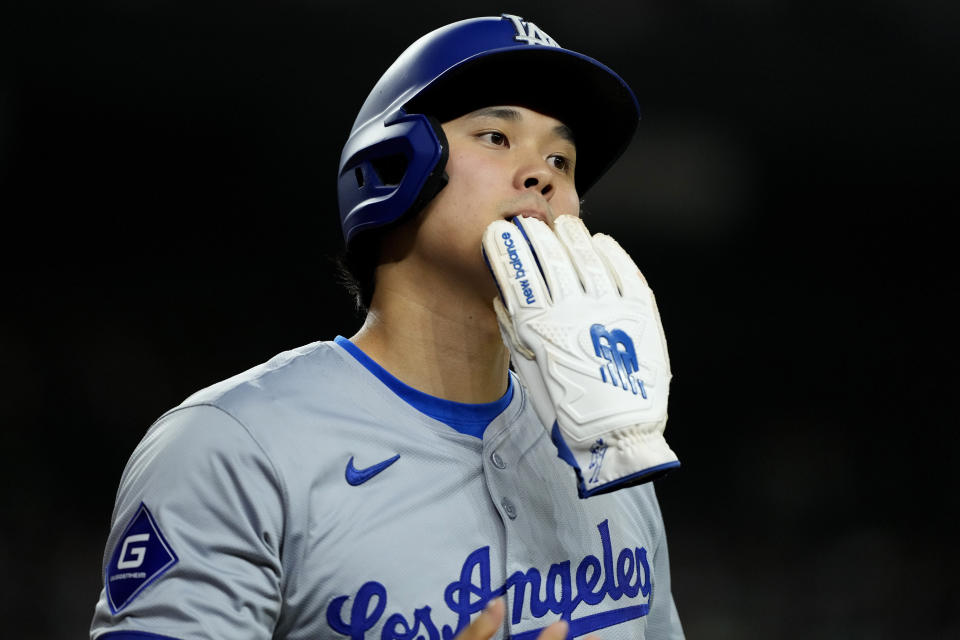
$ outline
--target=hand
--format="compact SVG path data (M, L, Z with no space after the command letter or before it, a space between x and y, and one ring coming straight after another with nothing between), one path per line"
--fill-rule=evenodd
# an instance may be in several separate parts
M465 629L456 636L453 640L488 640L501 628L504 616L504 605L502 597L490 601L482 613ZM563 620L559 620L545 627L536 640L566 640L569 629L569 624ZM585 640L600 640L596 635L590 635Z
M482 249L502 295L494 303L500 328L517 373L529 393L531 404L556 444L560 457L575 469L581 498L650 480L680 463L664 438L671 373L665 338L653 294L635 263L613 238L600 234L591 237L582 221L574 216L558 216L553 230L535 217L495 221L485 230Z

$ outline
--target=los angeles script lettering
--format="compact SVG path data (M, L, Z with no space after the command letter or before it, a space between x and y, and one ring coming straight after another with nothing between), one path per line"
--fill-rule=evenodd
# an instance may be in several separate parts
M446 624L439 628L434 622L430 605L414 610L411 621L401 613L392 613L384 622L380 636L381 640L412 640L420 636L425 640L450 640L469 624L471 615L480 611L490 599L505 594L512 589L512 623L519 624L526 605L534 618L541 618L549 613L558 614L568 621L581 602L591 606L601 603L607 595L616 602L625 596L632 600L639 594L648 599L651 591L651 574L645 547L621 549L615 561L609 534L608 521L604 520L597 526L603 551L601 559L587 554L573 570L570 560L550 565L545 581L537 568L514 572L497 590L491 587L489 547L482 547L469 554L462 567L459 579L449 584L445 590L444 601L449 610L458 615L455 629ZM348 619L344 618L344 606L350 598L346 595L335 598L326 609L327 622L334 631L355 640L365 640L367 632L379 623L386 609L388 597L386 588L380 582L370 581L363 584L354 597ZM476 572L477 583L472 582Z

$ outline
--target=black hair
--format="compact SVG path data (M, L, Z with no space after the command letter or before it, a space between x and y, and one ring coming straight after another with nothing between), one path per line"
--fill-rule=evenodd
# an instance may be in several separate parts
M363 317L367 313L371 305L375 284L375 272L379 263L381 239L383 235L382 230L376 229L361 234L352 241L350 245L333 258L339 284L344 287L348 294L353 298L356 312Z

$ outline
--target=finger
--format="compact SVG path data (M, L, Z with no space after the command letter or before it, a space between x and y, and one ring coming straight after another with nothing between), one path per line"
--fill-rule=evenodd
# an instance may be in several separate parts
M504 615L504 605L502 597L490 601L482 613L466 628L459 633L454 640L487 640L493 636L501 627Z
M504 220L498 220L490 224L485 231L482 242L483 253L500 290L504 303L512 315L522 308L541 309L546 305L545 284L530 247L519 229L514 225Z
M616 293L616 288L606 266L599 256L594 248L591 236L581 219L573 216L565 215L557 217L553 224L557 235L571 257L572 263L577 272L581 283L586 294L592 297L603 297Z
M569 624L564 620L559 620L546 627L538 636L538 640L566 640L569 629Z
M607 266L614 279L622 297L630 299L638 299L645 298L648 294L648 284L634 261L618 242L608 235L597 233L592 238L593 247Z
M623 298L639 301L647 306L655 320L661 337L661 347L666 361L668 372L670 367L666 341L655 297L646 280L633 260L615 239L607 235L598 233L593 236L593 244L601 258L606 262Z
M513 222L523 233L524 237L531 246L538 265L545 279L551 301L555 304L570 296L583 294L583 289L569 255L557 237L547 224L536 218L524 218L516 217Z

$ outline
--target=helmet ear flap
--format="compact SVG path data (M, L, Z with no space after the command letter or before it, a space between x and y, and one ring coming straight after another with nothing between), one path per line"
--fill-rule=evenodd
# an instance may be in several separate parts
M366 229L389 224L413 212L420 211L447 183L445 168L448 156L447 139L438 120L422 114L405 114L401 110L397 116L384 123L371 121L352 136L344 150L344 158L338 178L338 190L341 212L341 225L345 231L347 244L355 234Z
M432 116L427 116L427 120L432 128L440 146L441 154L434 168L427 177L416 200L403 217L415 215L421 211L449 182L449 177L445 169L449 158L449 146L447 138L438 119Z

